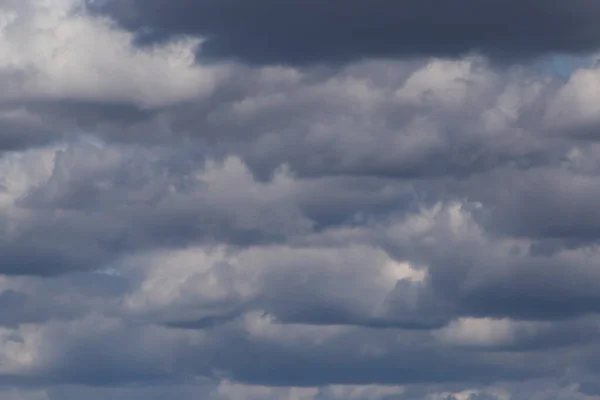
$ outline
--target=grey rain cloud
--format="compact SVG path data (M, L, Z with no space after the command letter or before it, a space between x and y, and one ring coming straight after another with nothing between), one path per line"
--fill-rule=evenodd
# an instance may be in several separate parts
M492 1L460 0L445 1L433 0L413 0L400 2L389 0L364 1L360 0L343 1L301 0L255 0L251 1L223 0L87 0L91 9L112 17L122 26L137 33L141 43L161 41L179 35L199 35L206 39L200 50L200 58L227 58L258 64L296 64L342 62L371 58L398 58L434 55L455 57L477 52L504 60L526 59L555 53L584 54L598 50L600 29L596 23L599 11L595 0L578 0L567 2L559 0Z
M0 398L12 400L128 399L289 400L595 400L598 396L600 337L599 214L597 210L600 164L600 72L596 60L598 7L591 1L404 1L169 1L160 1L0 0L0 233ZM587 61L564 73L545 61L562 53L586 54Z

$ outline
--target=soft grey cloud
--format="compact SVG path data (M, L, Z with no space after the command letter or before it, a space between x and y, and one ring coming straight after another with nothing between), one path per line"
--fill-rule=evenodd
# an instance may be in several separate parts
M426 14L421 4L404 4L402 16L416 23L396 24L400 6L381 1L366 8L350 1L341 12L336 3L273 2L266 20L266 2L245 6L207 1L171 3L156 14L160 1L104 3L116 21L88 12L81 0L0 1L0 267L0 397L9 399L164 398L331 400L478 400L539 399L590 400L597 397L599 334L598 213L595 208L600 160L597 143L599 70L592 56L564 78L531 58L595 51L595 7L591 2L499 4L434 4ZM155 36L141 47L138 27ZM341 45L350 29L355 31L352 47ZM339 19L336 35L331 31L334 9ZM513 65L497 66L498 56ZM309 36L331 32L316 41Z

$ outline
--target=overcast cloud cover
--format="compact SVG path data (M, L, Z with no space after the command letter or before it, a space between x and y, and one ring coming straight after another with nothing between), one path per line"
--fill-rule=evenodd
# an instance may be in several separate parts
M600 23L600 3L594 0L330 0L0 0L0 398L10 400L150 399L281 400L600 400Z

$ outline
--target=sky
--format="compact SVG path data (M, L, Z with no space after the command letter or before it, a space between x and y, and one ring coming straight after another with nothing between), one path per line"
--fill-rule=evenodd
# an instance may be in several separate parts
M0 398L4 400L105 400L600 400L600 72L600 2L593 0L0 0Z

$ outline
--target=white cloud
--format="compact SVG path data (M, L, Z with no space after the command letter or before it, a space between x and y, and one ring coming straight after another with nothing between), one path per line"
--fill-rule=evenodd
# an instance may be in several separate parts
M454 345L472 347L488 346L490 347L506 345L511 345L516 338L517 329L523 325L507 319L495 320L488 318L462 318L452 322L447 326L435 333L442 341Z
M414 103L426 105L440 105L451 110L456 110L465 106L465 102L480 97L498 77L482 65L481 60L475 59L467 59L458 61L440 60L433 60L426 66L414 72L396 92L395 96L400 100L407 103Z
M203 67L194 63L194 49L198 43L197 39L186 38L144 50L134 47L132 34L118 29L107 20L94 18L73 10L82 2L75 0L24 1L5 1L0 8L0 74L8 74L15 77L0 95L3 100L66 100L133 103L141 107L158 107L211 94L220 73L215 68Z
M568 81L558 92L550 104L545 117L547 127L568 130L571 126L594 124L598 124L600 120L600 68L596 67L589 67L587 68L580 68L573 72Z
M42 333L43 329L34 325L24 325L14 329L0 328L0 374L21 375L25 375L41 364L41 359L40 348L42 344Z

